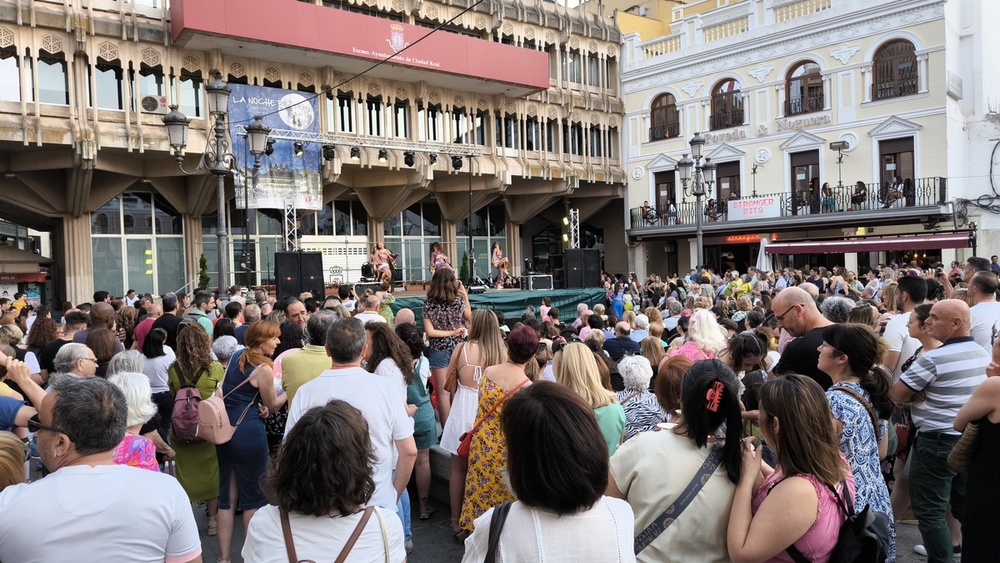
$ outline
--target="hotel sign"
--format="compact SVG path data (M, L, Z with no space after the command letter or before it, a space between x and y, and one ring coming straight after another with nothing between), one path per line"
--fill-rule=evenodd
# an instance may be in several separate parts
M728 219L729 221L780 217L780 202L777 197L768 196L755 198L746 198L728 201L729 210Z

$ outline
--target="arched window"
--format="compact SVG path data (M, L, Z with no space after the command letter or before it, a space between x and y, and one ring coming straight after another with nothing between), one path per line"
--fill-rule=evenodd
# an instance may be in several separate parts
M734 127L744 124L744 109L740 82L730 79L718 83L712 92L712 104L711 129L716 130Z
M893 40L882 46L875 55L873 70L872 99L874 101L912 95L918 93L919 88L915 49L913 44L905 40Z
M786 92L785 115L789 116L809 113L820 111L824 108L824 100L823 81L819 66L812 62L807 61L798 64L789 71L786 81Z
M17 56L16 47L13 45L0 50L0 101L12 101L16 102L21 101L20 58Z
M675 97L671 94L665 93L654 99L651 109L651 114L650 141L656 141L679 136L679 114L676 105Z

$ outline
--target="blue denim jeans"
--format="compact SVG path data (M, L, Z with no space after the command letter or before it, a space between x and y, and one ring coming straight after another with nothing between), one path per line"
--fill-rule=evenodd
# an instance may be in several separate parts
M918 527L926 550L929 563L951 563L954 559L950 533L945 516L949 505L955 518L960 522L964 521L966 477L950 468L947 462L948 455L959 437L945 434L917 432L909 459L912 463L909 476L912 509L918 521Z
M403 493L397 502L397 514L402 523L404 532L404 540L408 540L412 538L411 521L411 505L408 491L404 489ZM395 474L393 471L393 478Z

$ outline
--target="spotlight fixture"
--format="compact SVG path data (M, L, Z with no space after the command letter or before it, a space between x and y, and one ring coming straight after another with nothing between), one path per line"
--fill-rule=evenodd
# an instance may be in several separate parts
M296 141L294 144L294 156L299 157L303 156L304 152L304 146L302 142Z
M437 154L435 153L430 153L429 156L429 162L432 167L436 167L437 163Z
M564 226L568 226L569 224L569 218L564 216L562 219L562 222Z
M332 145L323 145L323 156L324 160L331 161L335 158L336 154L335 147Z
M452 155L452 166L454 170L459 170L463 167L462 157L459 155Z
M383 148L384 149L379 149L378 156L378 161L383 163L387 161L387 150Z
M415 156L413 151L404 151L404 161L405 165L410 167L414 166L415 160Z
M350 150L350 156L352 160L357 161L360 159L360 147L356 146L352 146Z
M264 154L268 156L272 155L274 151L274 140L269 138L266 143Z

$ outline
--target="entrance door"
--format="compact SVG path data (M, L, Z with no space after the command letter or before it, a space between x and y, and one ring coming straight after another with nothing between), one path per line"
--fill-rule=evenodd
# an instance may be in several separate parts
M791 174L791 205L792 215L820 213L820 205L819 150L790 154Z
M654 177L656 194L655 195L656 200L654 204L657 208L657 212L659 216L665 216L667 210L669 205L675 199L675 172L672 170L663 172L656 172Z
M882 182L891 182L893 176L897 176L902 183L909 179L912 183L915 174L914 165L913 136L900 139L885 140L879 142L879 151L881 166Z

